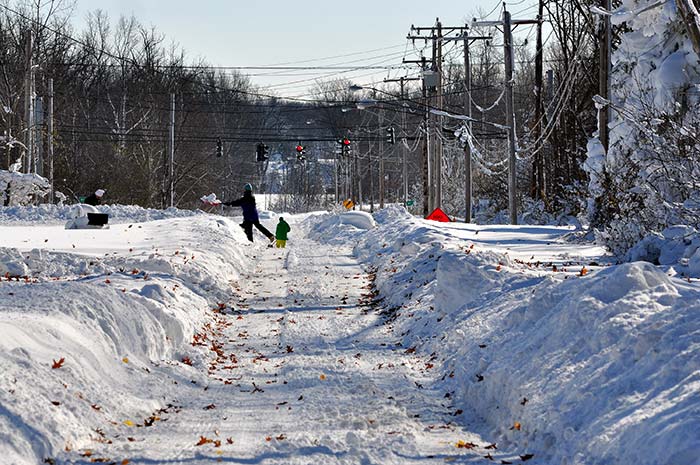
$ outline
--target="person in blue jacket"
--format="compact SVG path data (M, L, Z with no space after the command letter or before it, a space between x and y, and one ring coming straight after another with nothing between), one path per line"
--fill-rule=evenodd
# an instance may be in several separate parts
M255 199L252 193L252 186L248 182L244 187L243 197L229 202L224 202L223 205L240 207L243 212L243 222L241 226L244 230L247 237L250 242L253 242L253 226L255 226L260 232L266 236L271 243L275 241L275 236L259 222L259 217L255 202Z

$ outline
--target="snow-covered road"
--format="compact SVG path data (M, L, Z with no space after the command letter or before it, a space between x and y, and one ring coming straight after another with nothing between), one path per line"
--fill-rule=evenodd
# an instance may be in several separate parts
M180 380L180 388L167 387L161 394L175 395L167 412L160 412L152 426L138 428L90 450L90 457L135 463L205 463L219 459L226 463L301 464L352 464L465 463L489 453L502 459L500 451L484 449L490 442L466 431L457 424L466 417L451 403L449 394L428 389L437 373L430 357L418 356L411 347L402 347L388 327L378 306L373 305L372 277L355 261L349 248L325 246L306 239L296 240L292 249L257 252L255 270L236 282L233 300L227 303L222 313L214 313L214 323L194 339L213 352L205 383ZM482 445L472 450L455 446L460 441Z
M59 217L46 209L6 212L0 235L0 465L117 463L121 464L367 464L496 463L622 465L699 465L700 345L700 283L674 270L640 262L616 265L596 245L570 241L571 228L442 224L417 219L394 207L371 216L358 212L298 215L287 218L292 226L288 250L267 249L260 234L251 246L234 218L200 214L149 220L150 212L114 206L114 216L124 218L105 231L68 231L55 226ZM274 216L263 220L272 229Z

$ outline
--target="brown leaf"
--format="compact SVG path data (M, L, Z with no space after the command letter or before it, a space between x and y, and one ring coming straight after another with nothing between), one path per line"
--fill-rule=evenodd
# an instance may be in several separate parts
M61 403L58 401L51 401L51 403L55 406L59 406Z
M215 404L210 404L206 406L205 405L204 410L211 410L216 408Z
M520 431L521 429L521 424L519 422L515 422L512 428L510 429L514 429Z
M284 440L287 438L283 435L285 434L281 434L274 439L276 439L280 441L283 440Z
M65 361L65 358L61 357L58 361L54 360L53 361L52 369L57 369L62 368L63 365Z
M226 439L226 440L228 444L232 444L234 443L233 439L229 437L229 438Z
M493 456L489 453L488 454L484 456L484 458L492 461L494 460Z
M200 439L196 445L197 446L201 446L209 443L213 443L213 440L209 439L204 436L200 436Z
M493 444L490 444L483 448L486 450L496 450L497 448L497 444L495 443L491 443Z
M476 444L471 442L466 442L461 440L457 442L456 445L457 448L472 449L478 446Z
M521 455L520 458L522 461L526 461L532 459L534 456L534 454L524 454L526 455Z

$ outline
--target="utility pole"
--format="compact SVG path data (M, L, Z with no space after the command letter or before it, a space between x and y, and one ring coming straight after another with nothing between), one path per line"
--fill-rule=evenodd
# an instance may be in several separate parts
M384 190L385 186L384 173L384 142L380 140L379 145L379 206L380 210L384 208ZM379 110L378 115L378 125L381 132L383 129L383 117L382 112L383 111Z
M48 174L50 184L49 199L49 203L54 203L54 124L54 85L53 78L49 78L48 83L48 133L47 140Z
M443 26L438 19L436 27L411 27L411 32L415 31L417 35L407 35L408 40L433 40L433 48L436 52L433 62L433 69L437 71L438 84L437 103L437 109L444 110L442 82L442 41L461 40L465 42L465 69L469 69L469 40L491 40L491 36L468 36L469 26ZM436 206L441 207L442 195L442 144L438 137L438 146L436 150L435 167L431 166L430 151L429 146L424 148L424 215L428 214L430 209ZM471 147L465 147L465 152L467 171L465 186L465 199L468 205L465 219L471 220L471 174ZM428 115L430 106L425 91L425 79L424 81L424 97L426 104L425 136L428 144L431 131ZM502 26L502 21L474 21L472 26ZM468 89L465 104L465 111L471 117L471 100L470 91ZM458 30L462 35L455 37L448 37L447 35ZM438 130L442 132L442 115L438 120ZM421 31L430 31L431 36L420 36ZM522 20L516 24L530 24L534 21ZM426 70L424 58L421 69ZM404 59L403 63L415 63ZM465 80L471 81L471 79L465 76ZM471 121L468 127L471 133Z
M341 158L344 153L344 144L341 144L341 150L339 154L337 150L335 152L334 174L335 186L335 194L334 201L336 205L340 203L339 200L339 172L338 174L339 166L339 158Z
M472 107L471 103L472 95L472 83L471 72L470 51L469 36L465 33L464 42L464 54L465 84L466 92L464 97L465 113L471 119L466 123L468 134L468 138L472 138L473 131L472 118ZM471 223L472 219L472 197L473 193L472 178L472 162L471 139L465 145L464 149L465 163L465 223Z
M422 95L425 106L425 111L423 121L424 137L424 141L422 149L423 161L423 216L426 217L431 213L430 206L431 198L430 194L431 190L431 176L430 149L429 106L428 93L427 86L423 78L422 91ZM425 57L422 57L422 69L426 70L426 61Z
M25 122L26 126L25 139L26 154L24 160L24 169L25 173L30 173L32 168L34 137L34 78L33 55L33 33L28 29L25 47L25 60L27 66L25 80Z
M473 138L472 109L472 84L470 54L470 42L477 40L491 40L492 36L471 36L469 33L469 27L465 24L464 31L460 37L448 38L443 40L462 40L464 43L464 83L465 91L463 101L464 114L469 118L465 123L469 139ZM472 220L473 189L472 180L472 162L471 141L467 142L464 147L465 165L465 222L469 224Z
M169 180L170 202L170 207L175 207L175 197L174 162L175 140L175 93L171 93L169 140Z
M503 17L505 72L505 82L506 114L508 129L509 152L508 175L508 195L509 215L511 224L517 224L517 212L516 195L517 183L516 160L516 134L513 91L513 58L511 20L510 12L504 10Z
M534 137L535 141L539 141L542 135L542 130L545 120L544 116L543 93L543 54L542 31L542 21L544 4L544 0L539 0L536 46L535 69L535 100L536 98ZM540 199L544 201L546 196L544 174L544 159L543 144L535 147L536 153L533 163L533 177L532 181L533 185L532 193L533 198Z
M599 95L609 101L610 93L611 47L611 25L610 16L604 15L600 22L600 35L599 39L600 47L599 57L600 61L599 80ZM599 109L598 114L599 139L607 153L609 147L609 132L608 125L610 121L611 110L608 104L605 108ZM602 6L606 11L610 11L611 7L611 0L602 0Z
M443 116L437 116L436 121L437 125L436 132L436 137L435 182L435 187L434 208L442 208L442 174L443 144L441 136L443 125ZM437 108L442 110L444 106L443 71L443 47L442 24L438 18L436 18L436 27L437 31L436 44L437 55L435 58L435 71L437 72L436 103Z
M421 125L423 130L423 139L421 159L422 163L422 180L423 190L422 194L423 198L423 216L427 217L430 212L431 198L430 199L431 185L431 181L430 144L429 115L428 86L426 83L427 59L422 56L420 60L403 60L403 64L419 64L423 75L420 79L422 83L422 99L425 109ZM427 41L430 37L408 35L406 39L419 39ZM412 30L418 30L423 29L412 26Z
M402 154L402 165L403 187L404 206L406 206L408 199L408 188L409 182L408 177L407 154L408 151L405 145L406 137L407 137L406 112L405 104L407 99L406 92L406 82L411 81L417 81L422 79L420 78L409 78L403 76L397 79L384 79L384 83L399 82L400 86L400 97L402 104L401 116L402 144L401 150Z

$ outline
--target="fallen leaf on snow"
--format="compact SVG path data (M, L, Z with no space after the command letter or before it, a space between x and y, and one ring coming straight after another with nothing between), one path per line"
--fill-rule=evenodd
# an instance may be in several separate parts
M65 358L61 357L58 361L54 360L53 361L52 369L57 369L62 368L63 365L65 361Z
M467 442L460 440L456 443L456 448L472 449L476 447L477 447L477 445L471 442Z

